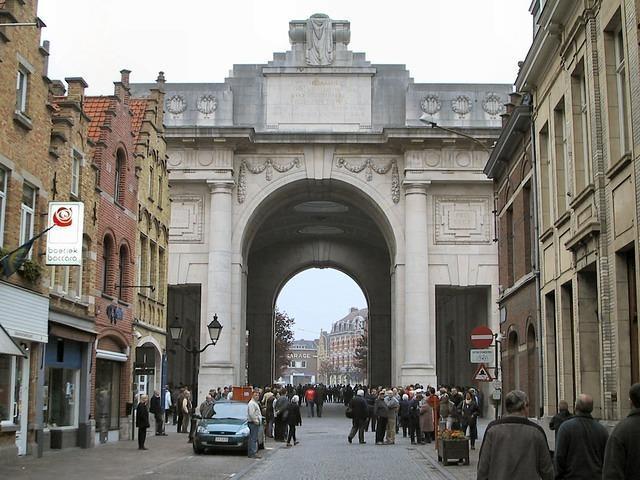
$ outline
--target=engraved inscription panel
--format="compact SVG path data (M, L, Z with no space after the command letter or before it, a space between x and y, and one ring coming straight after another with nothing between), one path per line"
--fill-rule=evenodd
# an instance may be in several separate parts
M482 197L434 197L435 239L435 244L485 244L490 243L490 199Z
M203 241L203 197L198 195L177 195L172 197L171 209L172 207L171 222L169 232L169 241L177 243L199 243Z
M344 131L357 130L371 127L371 76L314 75L286 76L267 76L266 113L266 123L268 129L291 130L317 130Z

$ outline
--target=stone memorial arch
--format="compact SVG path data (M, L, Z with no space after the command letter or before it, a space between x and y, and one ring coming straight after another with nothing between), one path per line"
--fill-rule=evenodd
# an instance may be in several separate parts
M470 384L473 370L468 358L468 334L473 325L488 324L497 330L497 249L494 238L492 185L481 172L488 156L485 150L465 137L423 124L421 118L469 134L490 146L497 137L510 86L491 84L416 84L403 65L372 65L363 54L349 51L350 23L315 14L307 20L289 22L290 50L261 65L236 65L224 83L166 84L165 117L172 204L169 256L169 281L177 294L193 286L200 291L200 318L190 318L183 308L169 306L169 315L198 324L201 345L208 341L206 326L216 312L224 328L218 346L206 350L199 358L199 392L224 384L266 384L272 381L273 308L280 289L295 273L310 267L332 267L347 273L363 288L370 312L370 374L372 384L447 383ZM133 85L142 92L150 85Z

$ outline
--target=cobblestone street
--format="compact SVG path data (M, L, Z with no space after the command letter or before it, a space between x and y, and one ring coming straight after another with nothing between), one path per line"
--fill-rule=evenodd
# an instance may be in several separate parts
M13 465L0 465L0 477L15 480L30 480L60 478L65 480L88 479L138 479L143 478L180 479L191 478L267 480L285 477L292 480L322 479L425 478L432 480L451 479L474 479L478 450L472 453L471 466L454 465L445 467L438 464L434 445L412 446L408 438L402 438L402 431L393 446L375 446L373 432L366 432L367 445L348 444L346 438L351 421L344 417L344 406L337 404L326 404L323 418L307 418L303 407L303 427L298 429L299 445L289 448L269 440L261 460L250 460L242 453L194 455L186 436L175 433L174 427L168 426L168 437L148 436L148 451L140 452L133 441L124 441L87 450L75 449L48 452L40 459L29 456L18 459Z

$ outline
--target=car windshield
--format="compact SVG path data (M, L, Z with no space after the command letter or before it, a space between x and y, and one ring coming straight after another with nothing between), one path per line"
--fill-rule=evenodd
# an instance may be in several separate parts
M213 418L209 419L207 423L215 424L216 423L241 424L247 421L247 405L243 403L216 403L214 406L214 414Z

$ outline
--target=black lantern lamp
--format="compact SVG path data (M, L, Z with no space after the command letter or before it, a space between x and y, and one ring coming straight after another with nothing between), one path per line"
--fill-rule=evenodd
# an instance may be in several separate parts
M217 314L214 314L213 320L209 323L207 327L211 342L203 347L202 349L192 349L186 347L180 342L184 328L178 323L178 317L176 316L173 324L169 326L169 334L174 343L178 343L185 351L192 353L201 353L210 346L216 345L220 337L223 326L218 320Z

